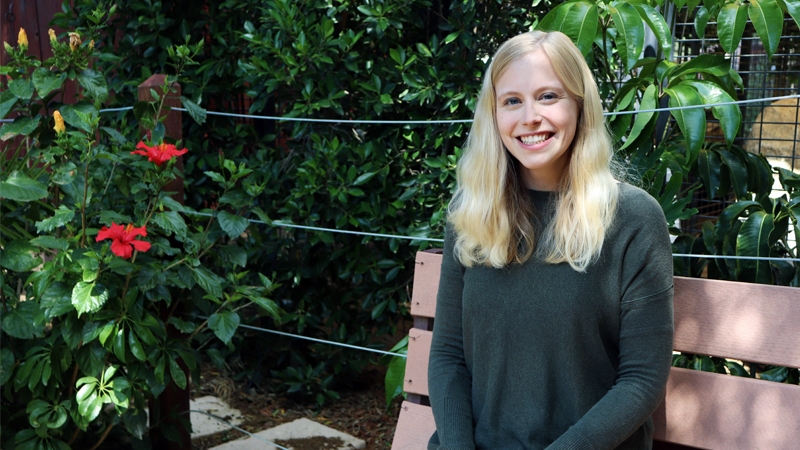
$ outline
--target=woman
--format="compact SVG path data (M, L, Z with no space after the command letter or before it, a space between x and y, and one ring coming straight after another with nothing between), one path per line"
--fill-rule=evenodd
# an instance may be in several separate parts
M615 181L610 168L613 150L603 121L600 97L589 69L577 47L563 33L534 31L512 38L497 50L484 80L466 150L458 166L458 187L450 207L429 368L429 392L437 428L428 449L651 449L653 427L651 414L662 399L670 365L672 337L672 258L665 217L656 201L640 189Z

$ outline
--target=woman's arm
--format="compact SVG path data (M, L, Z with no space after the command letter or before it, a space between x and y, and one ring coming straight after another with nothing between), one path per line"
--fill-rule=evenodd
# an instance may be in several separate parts
M610 450L616 447L639 428L652 414L663 398L671 364L673 328L673 272L671 251L665 219L658 204L652 198L647 196L637 200L638 226L627 221L626 226L638 227L621 255L623 292L620 302L619 371L614 387L576 423L546 449L572 449Z
M454 234L448 226L445 239L445 246L438 293L434 328L430 354L428 376L429 395L437 429L428 446L429 450L474 450L471 392L472 379L466 364L464 350L462 328L462 311L461 298L463 287L463 268L455 259L453 255Z

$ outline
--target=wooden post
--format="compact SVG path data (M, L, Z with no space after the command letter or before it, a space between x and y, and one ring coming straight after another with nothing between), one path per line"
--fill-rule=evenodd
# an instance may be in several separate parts
M179 360L179 365L186 375L187 385L185 389L180 389L174 382L170 382L158 398L150 402L150 420L152 448L170 450L191 450L191 436L188 430L182 425L181 421L189 422L190 379L189 372L183 360ZM155 74L138 86L138 97L140 101L155 101L150 91L152 89L161 95L167 75ZM182 139L182 115L180 111L171 110L167 111L162 109L162 116L167 115L164 121L165 135L177 141ZM165 191L177 192L172 197L183 206L184 200L183 178L177 178L165 186ZM170 86L177 92L169 92L164 102L164 106L175 107L181 107L180 101L181 89L179 84L174 83ZM181 442L169 442L161 428L156 427L161 422L176 427L180 434ZM182 334L171 325L166 327L169 338L186 339L186 335ZM166 322L170 311L162 302L160 310L161 319ZM178 169L183 170L183 163L182 156L178 156L175 164ZM174 297L173 301L177 302L181 300Z
M150 91L152 89L160 95L166 79L166 75L160 74L156 74L151 76L144 82L138 86L138 97L139 101L153 101L155 100ZM166 112L162 109L162 116L166 115L164 122L167 136L177 141L182 139L182 115L180 111L171 110ZM184 197L183 178L176 178L165 187L165 191L176 192L173 198L181 204L184 204ZM181 107L180 99L181 93L181 86L177 83L172 83L171 87L176 89L176 92L169 92L164 102L164 106L175 107ZM177 156L176 166L182 173L183 169L183 156Z

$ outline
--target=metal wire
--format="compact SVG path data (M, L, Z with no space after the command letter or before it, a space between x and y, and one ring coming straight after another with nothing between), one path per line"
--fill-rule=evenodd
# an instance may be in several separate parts
M395 235L354 231L308 226L284 223L280 221L274 221L270 224L259 220L245 219L252 223L255 223L283 227L305 229L317 231L323 231L348 234L370 236L377 237L413 240L419 240L437 242L445 242L441 239L419 237ZM176 211L182 213L210 217L215 217L211 214L195 212L193 211Z
M364 351L406 358L406 355L375 349L337 342L288 333L284 332L251 326L247 325L239 324L238 327L280 335L290 337L326 344ZM193 314L185 314L189 316L205 320L210 318Z
M692 254L684 254L674 253L672 257L684 257L712 259L731 259L748 260L773 261L800 262L800 258L792 258L770 257L737 256L723 255L714 255Z

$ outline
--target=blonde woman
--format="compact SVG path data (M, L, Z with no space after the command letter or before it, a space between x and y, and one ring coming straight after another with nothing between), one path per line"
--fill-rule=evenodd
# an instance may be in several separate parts
M510 39L498 49L485 76L465 153L458 165L458 187L450 207L429 368L430 399L437 428L427 448L440 450L511 449L651 449L653 428L651 414L662 399L670 365L672 337L672 258L665 217L656 201L642 190L614 180L611 168L613 150L603 120L601 103L594 79L580 52L565 34L534 31Z

